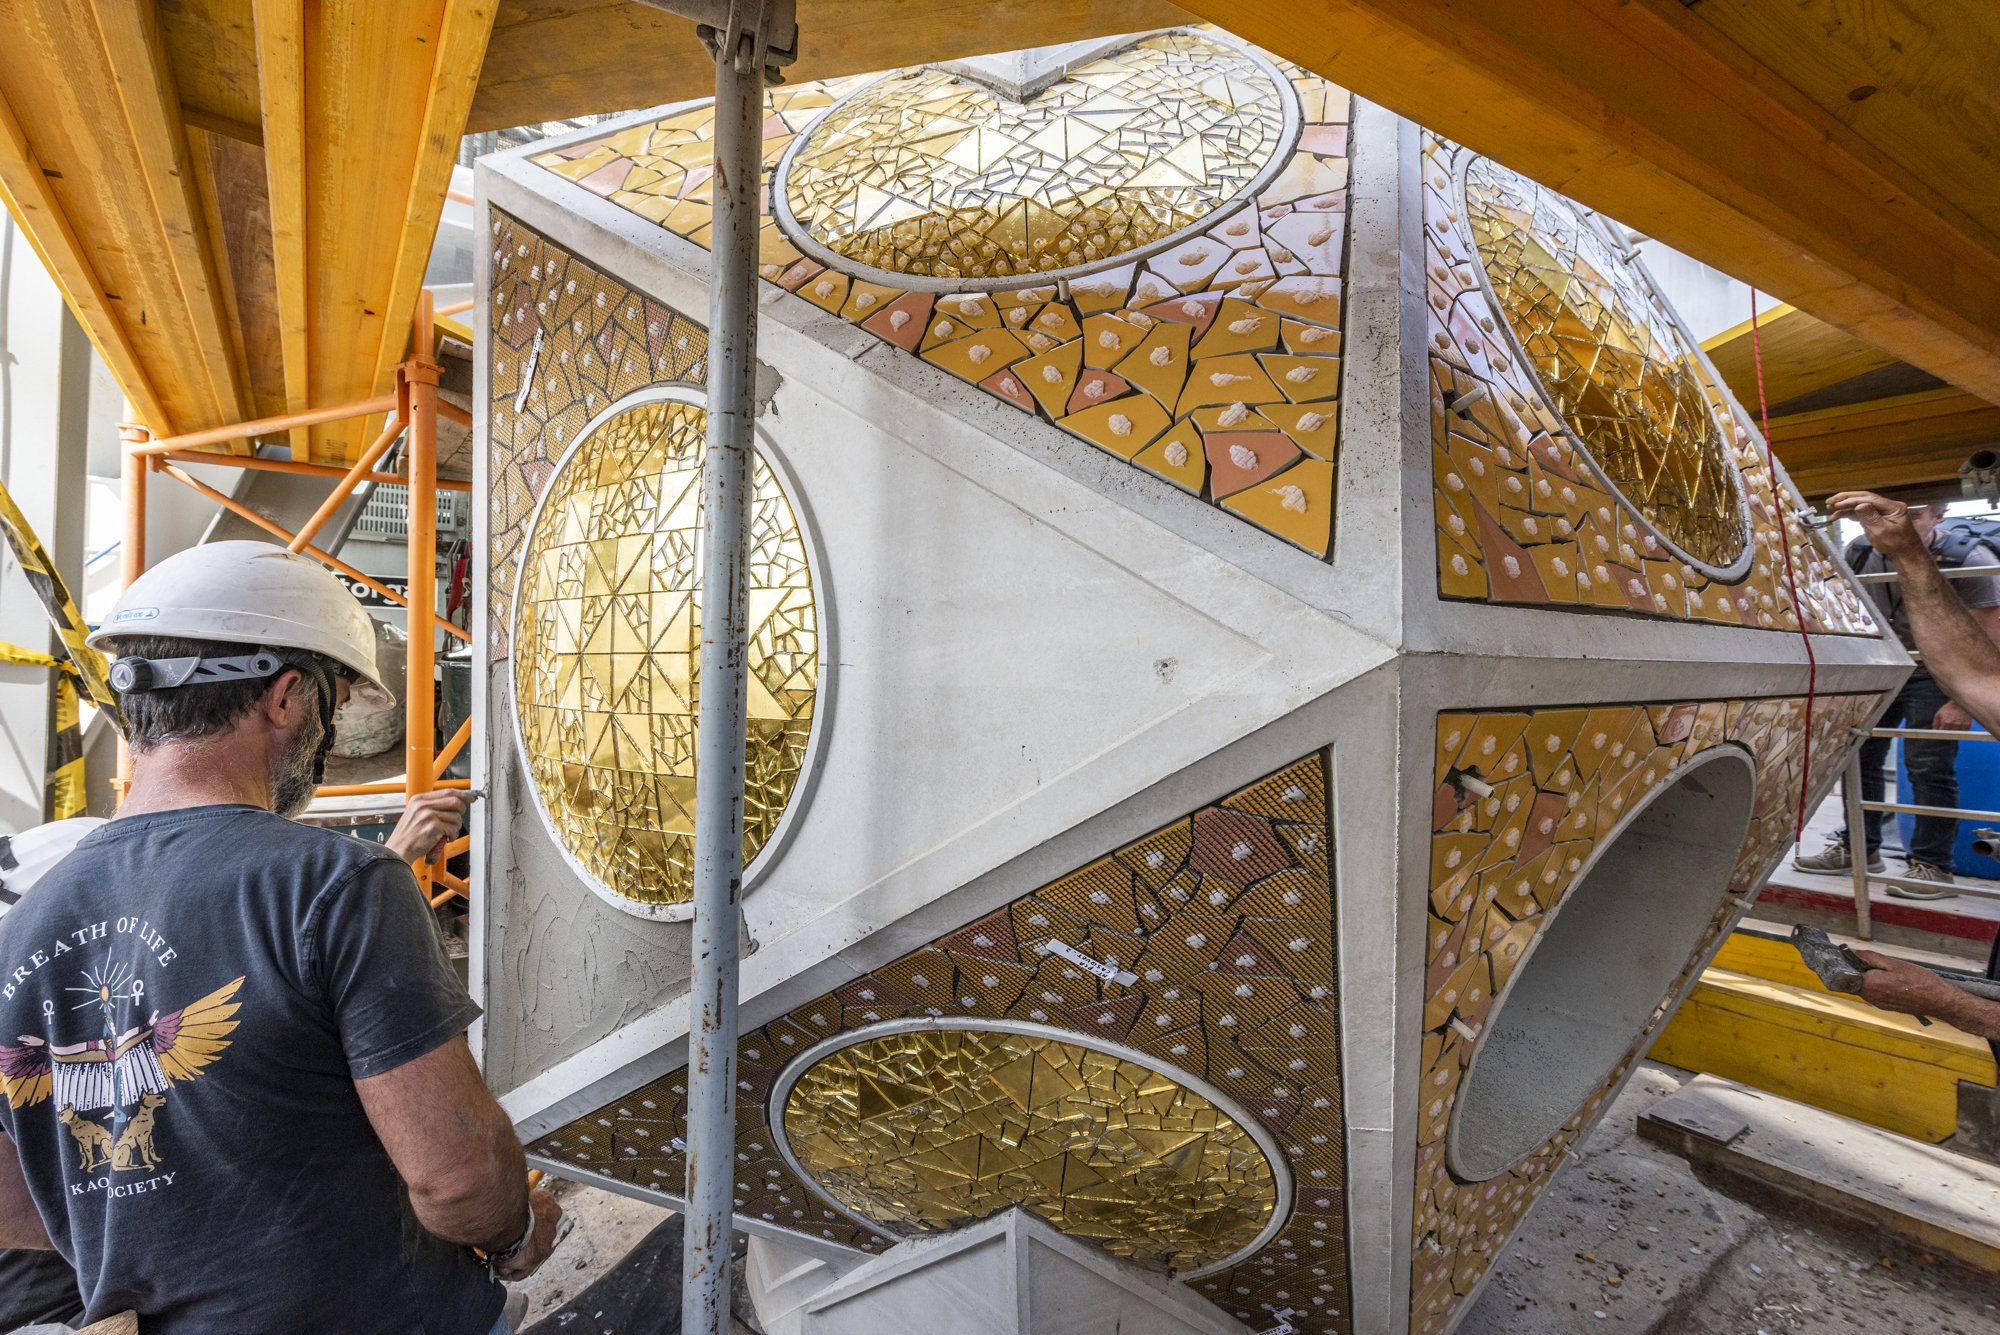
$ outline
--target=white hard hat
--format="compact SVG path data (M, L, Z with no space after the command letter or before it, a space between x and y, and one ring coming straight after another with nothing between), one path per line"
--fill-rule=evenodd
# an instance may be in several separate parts
M107 640L124 635L146 635L311 651L337 662L359 677L354 693L361 703L385 707L394 699L377 675L374 623L344 584L316 560L261 541L237 540L202 544L180 551L145 572L123 592L109 617L87 638L91 647L104 648Z
M0 893L0 903L10 903L24 893L73 849L85 835L106 823L105 819L94 817L75 817L42 824L12 836L0 837Z

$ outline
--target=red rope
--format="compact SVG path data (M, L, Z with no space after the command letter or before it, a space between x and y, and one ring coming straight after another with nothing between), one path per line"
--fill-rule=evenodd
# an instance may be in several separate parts
M1813 736L1813 718L1817 679L1816 657L1796 583L1790 528L1780 498L1777 470L1773 459L1757 306L1758 291L1753 287L1750 294L1752 343L1764 453L1771 499L1772 517L1782 540L1787 587L1807 659L1809 672L1804 714L1803 753L1794 843L1801 842L1808 814Z

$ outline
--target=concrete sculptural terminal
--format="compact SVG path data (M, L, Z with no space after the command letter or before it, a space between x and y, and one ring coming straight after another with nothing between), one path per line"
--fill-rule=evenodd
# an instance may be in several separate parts
M754 533L744 975L736 1209L759 1246L818 1259L824 1284L874 1253L1020 1208L1068 1238L1166 1276L1221 1328L1443 1332L1789 842L1798 803L1824 791L1906 667L1618 230L1556 194L1216 31L1179 31L772 91ZM699 469L712 119L697 103L652 110L488 160L481 168L485 551L488 848L477 960L486 1066L545 1166L669 1200L682 1188Z

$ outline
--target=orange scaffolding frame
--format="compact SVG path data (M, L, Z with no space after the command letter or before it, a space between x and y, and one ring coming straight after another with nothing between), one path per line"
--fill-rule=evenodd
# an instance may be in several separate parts
M469 642L471 635L436 612L437 492L470 490L470 483L438 479L436 437L439 417L470 427L470 414L439 399L433 298L427 290L420 295L409 358L396 367L393 393L156 440L143 425L121 424L125 515L122 576L128 586L145 568L147 490L152 474L169 478L395 604L406 608L411 628L403 697L406 724L404 781L321 786L320 797L403 793L407 799L440 788L468 788L468 781L438 777L470 741L470 717L439 752L430 750L436 724L435 631ZM408 593L406 597L311 543L360 483L405 483L409 488ZM187 473L186 463L329 478L334 486L312 516L294 532ZM301 427L374 417L389 414L381 431L349 468L217 453L207 447ZM469 848L469 835L446 842L436 861L420 861L414 870L432 906L468 894L466 882L445 869L444 862ZM407 431L406 476L376 471L382 457ZM129 779L130 758L120 744L120 778ZM464 303L446 309L451 314L470 306Z

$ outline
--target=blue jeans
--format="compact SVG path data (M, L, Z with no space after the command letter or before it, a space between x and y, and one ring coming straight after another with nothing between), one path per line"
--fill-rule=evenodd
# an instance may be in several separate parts
M512 1335L512 1330L503 1311L487 1335Z

